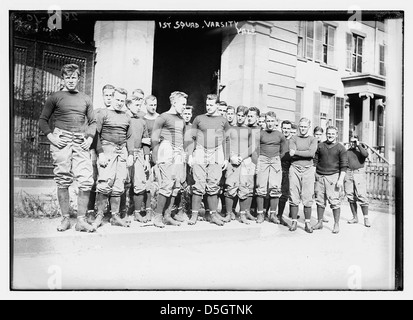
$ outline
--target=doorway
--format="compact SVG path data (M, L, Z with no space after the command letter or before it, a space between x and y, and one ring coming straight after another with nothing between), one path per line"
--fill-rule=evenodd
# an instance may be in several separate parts
M193 29L189 28L181 29L168 28L164 29L159 27L159 23L156 21L155 34L153 75L152 92L158 99L158 113L166 112L170 107L169 98L171 92L176 91L182 91L189 95L187 104L193 106L193 117L205 112L205 105L206 95L212 93L217 93L217 73L220 69L221 57L222 36L221 31L201 28Z

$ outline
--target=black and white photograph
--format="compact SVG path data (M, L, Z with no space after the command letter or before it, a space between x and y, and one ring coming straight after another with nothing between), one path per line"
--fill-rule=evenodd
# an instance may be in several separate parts
M8 8L9 140L9 243L10 266L9 285L11 292L97 291L188 292L224 292L231 299L244 292L400 292L404 291L404 237L403 150L404 131L408 142L408 127L404 128L405 14L403 7L386 10L345 5L335 10L291 10L268 6L266 10L222 10L142 9L132 4L115 9L90 8L68 9L64 6Z

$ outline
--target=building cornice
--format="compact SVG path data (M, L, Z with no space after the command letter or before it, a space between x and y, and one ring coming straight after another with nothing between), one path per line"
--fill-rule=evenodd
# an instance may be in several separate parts
M340 79L344 82L346 82L358 80L369 80L369 79L381 82L383 82L383 86L386 81L386 78L382 76L371 74L359 74L355 75L352 75L343 77Z

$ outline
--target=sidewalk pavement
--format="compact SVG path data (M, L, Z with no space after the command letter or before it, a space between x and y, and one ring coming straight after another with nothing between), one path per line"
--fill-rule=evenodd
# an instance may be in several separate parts
M315 231L311 236L304 231L304 217L301 209L298 230L293 233L289 232L287 227L267 222L260 224L251 221L250 225L246 225L234 220L222 227L200 220L194 227L185 223L178 227L174 226L166 226L163 230L147 224L143 224L133 221L130 228L114 227L107 222L94 233L75 232L74 225L77 219L72 219L72 228L65 232L57 232L56 228L60 222L60 218L46 219L15 218L13 225L13 249L15 255L68 252L73 252L100 248L105 249L123 247L126 243L128 247L153 246L166 244L171 245L178 245L188 243L221 243L225 241L240 241L272 237L286 237L295 239L312 237L316 238L320 237L324 238L332 236L333 219L331 209L326 209L325 215L329 221L325 225L323 230ZM352 218L350 209L347 203L342 205L341 222L341 234L358 230L363 226L363 217L359 211L359 226L348 225L347 221ZM389 213L370 211L370 219L375 230L374 219L378 216L393 215ZM316 213L313 209L312 225L316 223ZM287 222L291 223L289 218L284 218Z

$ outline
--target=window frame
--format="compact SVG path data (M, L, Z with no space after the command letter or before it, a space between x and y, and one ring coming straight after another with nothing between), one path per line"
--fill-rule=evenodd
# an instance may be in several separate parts
M327 66L335 67L336 32L337 28L336 26L322 21L309 21L299 21L298 32L297 58L301 59L314 61ZM324 51L326 51L326 58L324 58ZM312 30L309 31L310 24ZM325 37L327 31L327 40ZM327 49L323 49L325 45Z
M364 49L365 37L359 34L353 33L346 33L346 70L355 73L363 73L363 59ZM361 46L360 46L358 42L362 41ZM350 43L350 49L349 46L349 40L351 40ZM357 68L360 64L360 70ZM360 47L361 47L361 53L359 51Z

